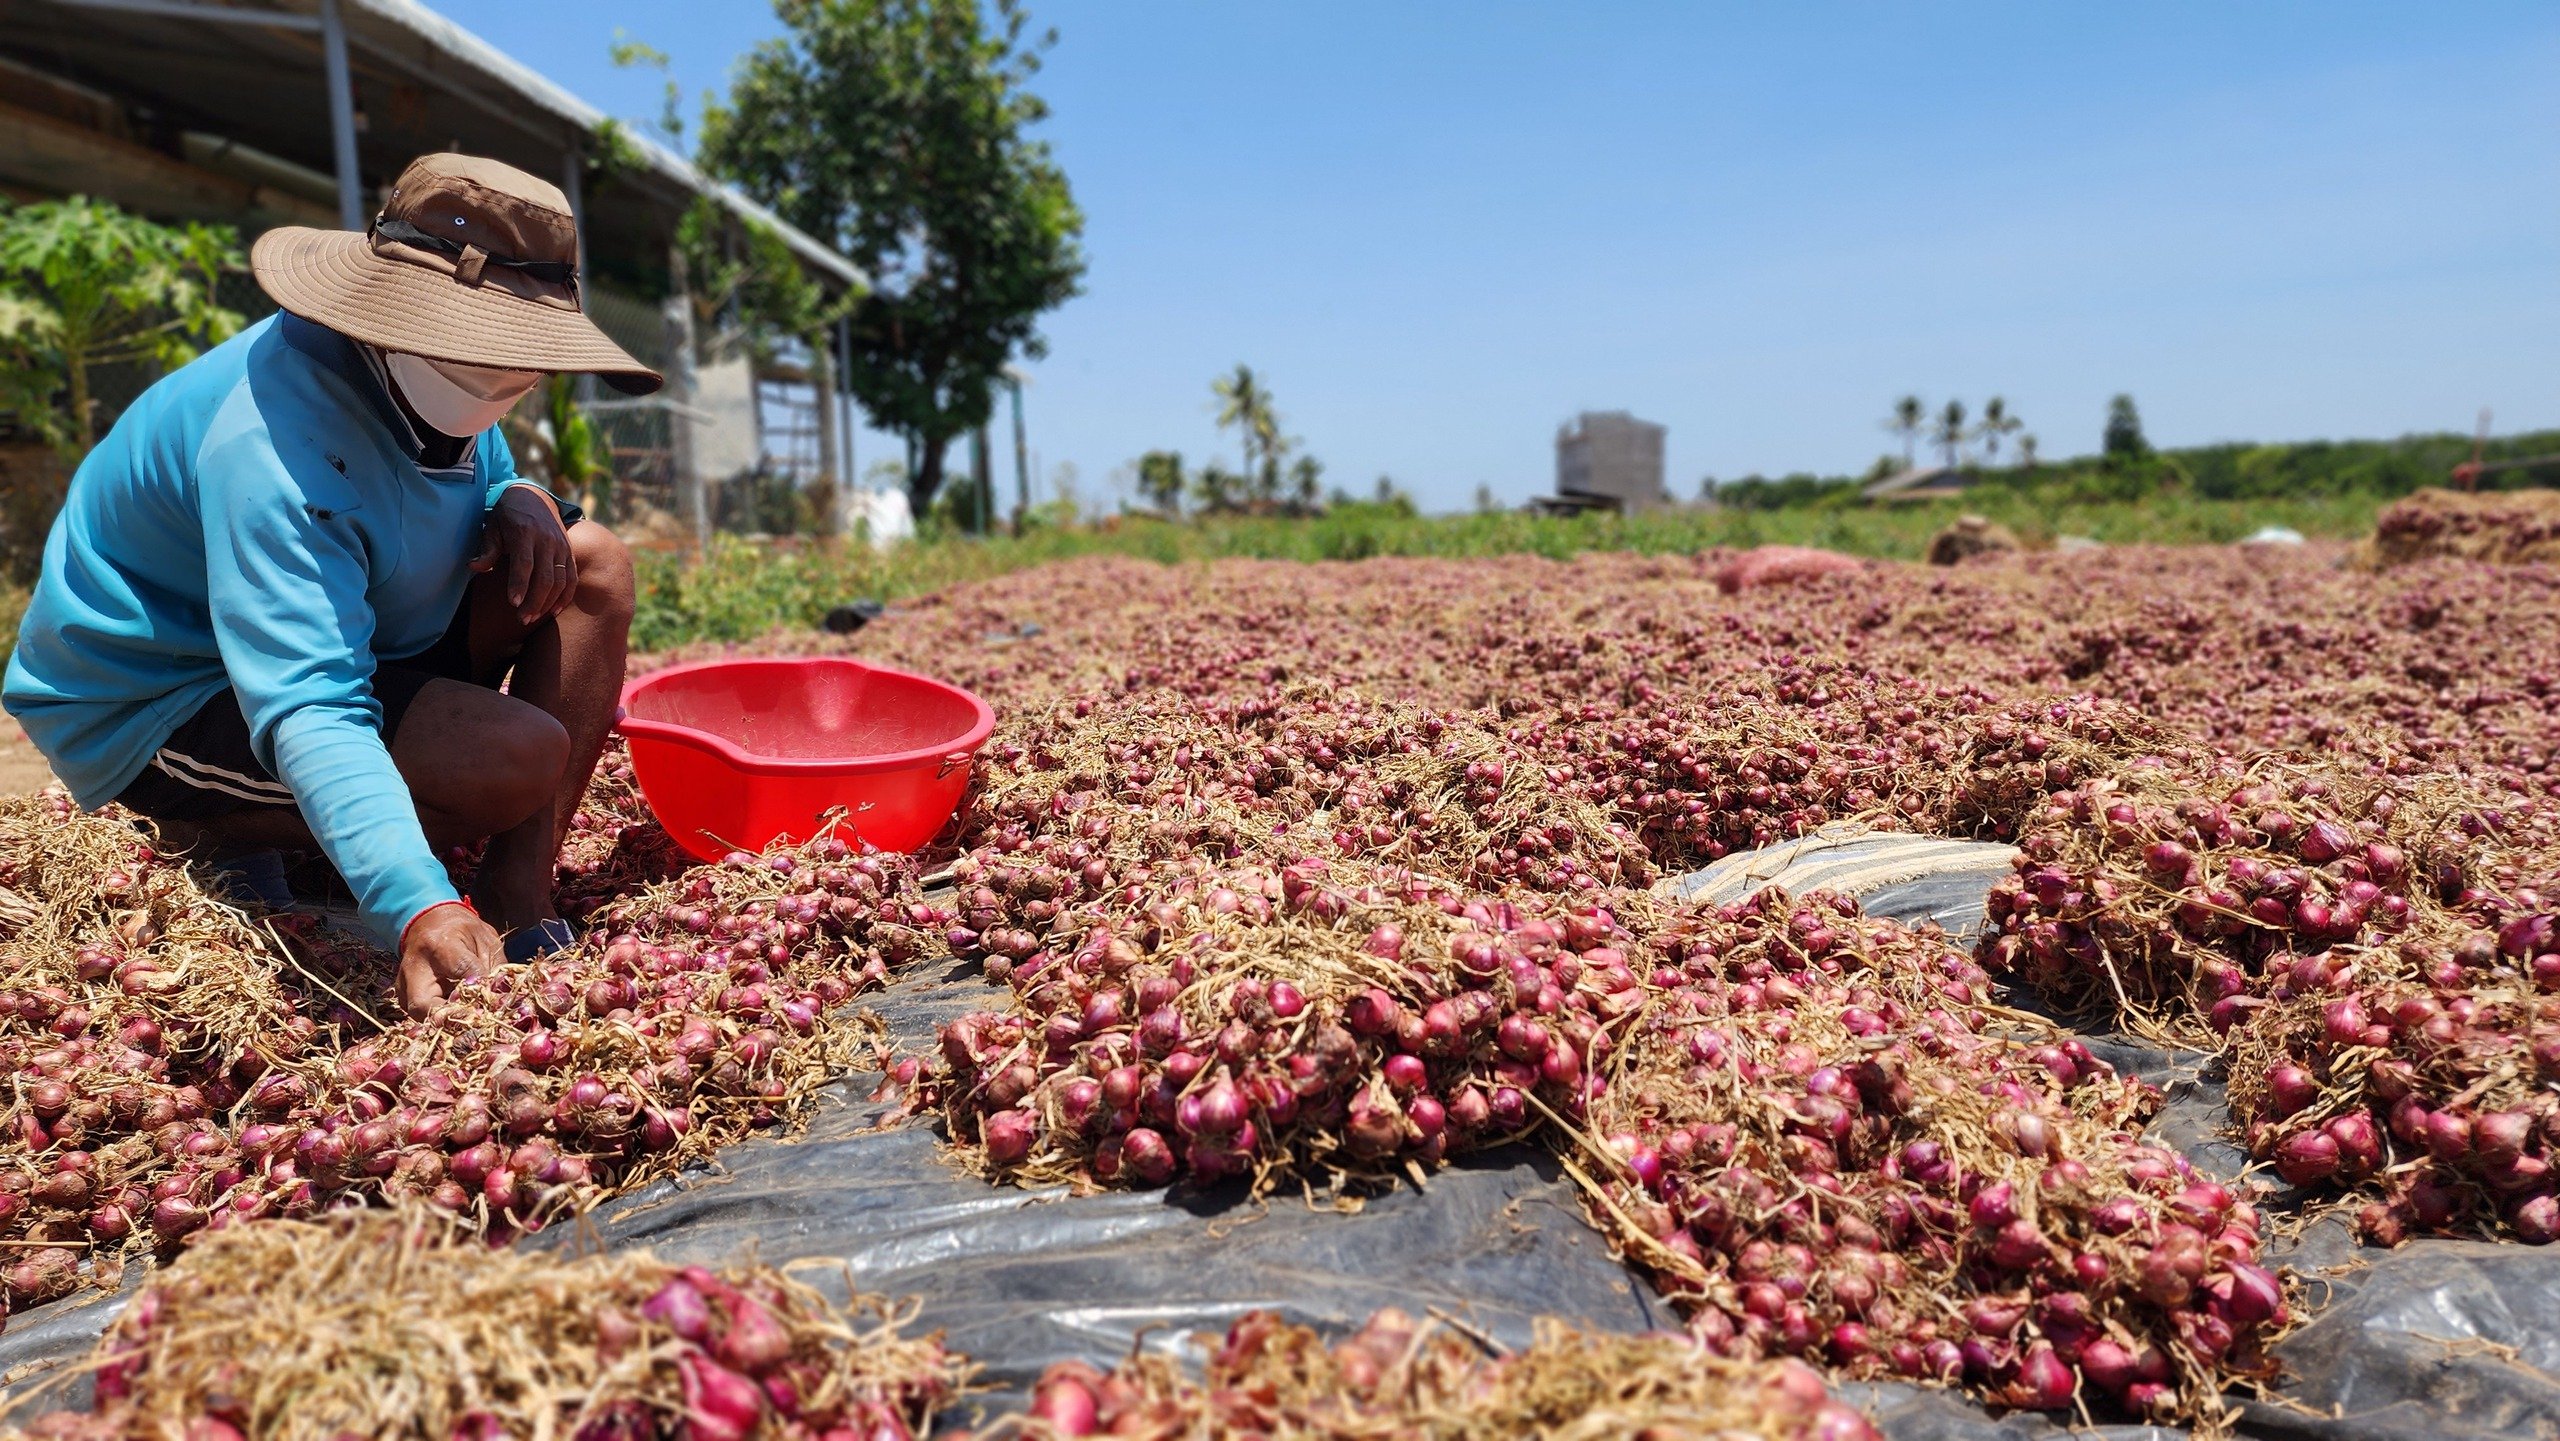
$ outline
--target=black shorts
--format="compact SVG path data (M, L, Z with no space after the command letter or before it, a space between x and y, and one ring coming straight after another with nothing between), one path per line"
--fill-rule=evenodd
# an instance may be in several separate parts
M233 689L226 685L171 734L138 777L114 798L117 805L156 820L200 823L264 807L294 808L293 793L254 755L244 714ZM382 711L382 737L387 746L395 737L408 708L431 680L446 679L495 688L504 674L480 677L471 663L468 629L468 597L443 635L425 651L409 657L377 662L371 688Z

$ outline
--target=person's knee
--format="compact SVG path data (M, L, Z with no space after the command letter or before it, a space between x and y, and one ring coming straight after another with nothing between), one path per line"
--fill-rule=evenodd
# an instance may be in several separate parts
M473 748L484 780L481 788L485 806L482 816L491 833L506 830L551 804L559 790L571 747L566 730L552 716L527 704L511 707L504 721L490 727Z
M570 529L571 549L578 582L573 604L586 614L619 620L627 625L636 605L636 576L628 546L609 530L585 521Z

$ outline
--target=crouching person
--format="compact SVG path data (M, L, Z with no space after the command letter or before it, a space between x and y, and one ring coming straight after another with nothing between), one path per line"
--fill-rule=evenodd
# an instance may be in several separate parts
M219 863L237 886L284 905L280 848L316 846L344 877L376 937L398 951L400 1000L413 1014L432 1009L452 983L569 942L551 895L557 853L615 716L634 598L630 557L614 537L517 472L497 422L548 373L592 373L631 394L655 390L661 379L602 334L581 310L575 225L559 190L510 166L462 155L433 155L411 164L365 234L287 228L263 235L251 254L256 280L283 309L149 388L79 467L53 531L0 697L84 807L115 802L157 821L167 842ZM439 851L487 840L469 900L455 893Z

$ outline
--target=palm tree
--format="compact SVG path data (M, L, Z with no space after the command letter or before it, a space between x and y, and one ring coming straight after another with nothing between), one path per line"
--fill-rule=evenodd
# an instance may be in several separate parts
M1178 514L1180 502L1187 483L1181 456L1177 451L1150 451L1142 456L1137 465L1137 487L1152 507L1169 515Z
M1322 464L1312 455L1301 455L1292 466L1290 472L1293 504L1302 512L1311 514L1317 509L1322 497Z
M1882 427L1901 437L1904 445L1904 462L1906 470L1916 465L1916 441L1924 427L1925 407L1917 395L1907 395L1896 402L1891 416Z
M1285 463L1297 444L1296 439L1280 435L1275 428L1266 431L1257 438L1256 447L1260 457L1259 468L1249 478L1252 499L1257 503L1276 504L1281 497Z
M1280 434L1278 426L1279 418L1269 405L1269 393L1263 392L1263 404L1254 425L1254 447L1260 458L1260 469L1252 477L1257 500L1276 501L1280 491L1284 464L1298 443L1297 439Z
M1197 508L1207 512L1224 512L1238 508L1245 485L1245 478L1229 472L1215 460L1204 464L1190 481Z
M1946 466L1951 469L1957 465L1961 448L1969 433L1966 424L1967 410L1960 400L1950 399L1942 410L1932 438L1934 443L1942 448Z
M1239 363L1232 374L1213 380L1212 390L1219 403L1216 423L1222 429L1233 425L1239 429L1243 452L1242 476L1249 477L1256 475L1255 456L1258 450L1267 451L1267 442L1277 437L1277 418L1271 408L1269 394L1248 365Z
M1996 464L1998 452L2004 438L2022 428L2023 422L2009 412L2002 397L1994 396L1987 401L1976 435L1983 441L1987 461Z

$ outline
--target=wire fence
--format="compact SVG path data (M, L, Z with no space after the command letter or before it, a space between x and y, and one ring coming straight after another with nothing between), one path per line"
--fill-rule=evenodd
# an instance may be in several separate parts
M613 480L615 523L650 510L674 514L677 506L673 412L661 398L623 396L591 377L582 378L578 396L605 448ZM664 372L671 352L663 306L591 283L582 296L588 314L605 334L643 364Z

